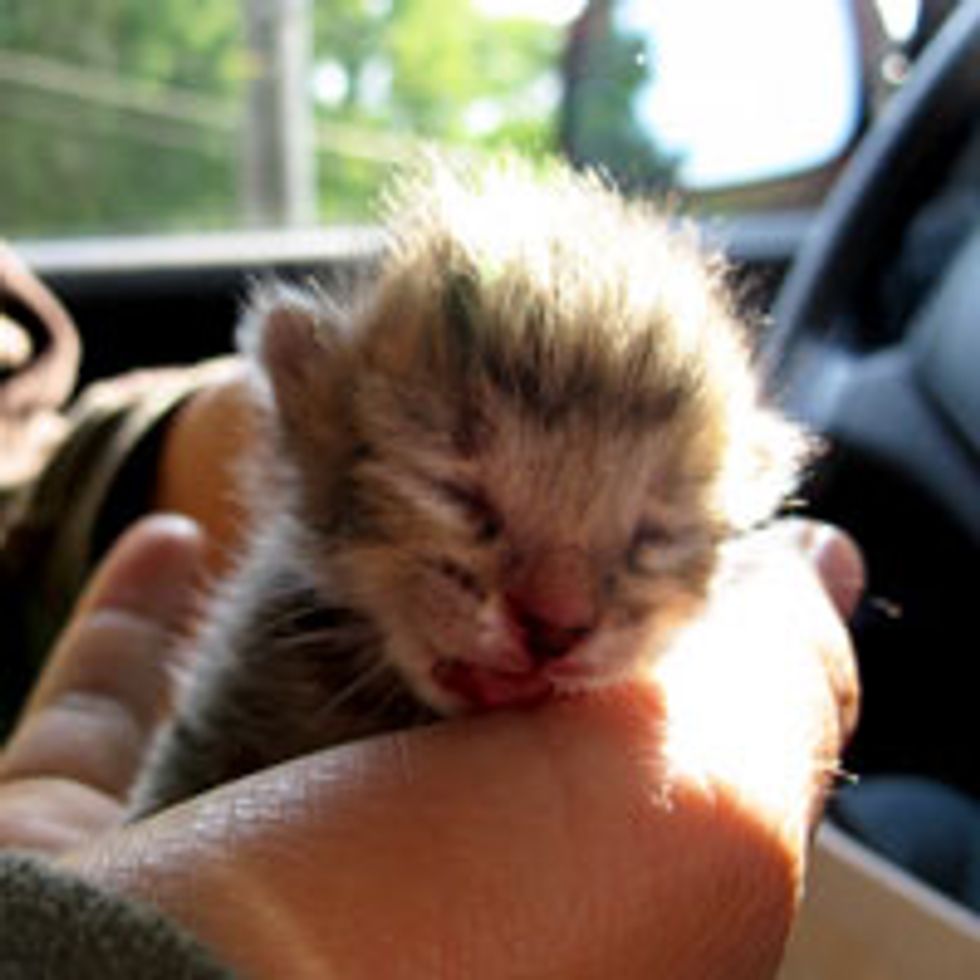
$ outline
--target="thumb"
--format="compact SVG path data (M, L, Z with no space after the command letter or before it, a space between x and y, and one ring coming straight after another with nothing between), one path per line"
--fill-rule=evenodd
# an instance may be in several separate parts
M13 736L0 757L0 782L47 776L77 782L120 799L126 795L148 741L170 699L176 636L188 620L201 567L202 535L195 523L177 516L161 515L145 519L127 532L93 577L30 699Z

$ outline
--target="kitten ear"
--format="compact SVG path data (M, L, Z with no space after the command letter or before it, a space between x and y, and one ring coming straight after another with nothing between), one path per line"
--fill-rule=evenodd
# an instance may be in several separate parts
M327 296L281 283L257 289L238 334L238 346L252 361L261 377L267 382L280 426L288 442L325 449L335 442L344 416L344 365L347 360L347 347L344 341L344 316Z

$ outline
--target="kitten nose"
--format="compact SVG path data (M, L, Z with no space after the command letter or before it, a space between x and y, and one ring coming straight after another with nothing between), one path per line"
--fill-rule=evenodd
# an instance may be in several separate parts
M560 626L540 618L511 599L511 613L522 633L526 651L534 661L543 661L557 659L569 653L575 646L592 632L591 625L571 626Z
M535 660L554 659L565 655L592 632L598 616L593 572L585 553L578 548L562 547L542 551L528 558L512 582L508 600L511 616L523 635L526 651Z

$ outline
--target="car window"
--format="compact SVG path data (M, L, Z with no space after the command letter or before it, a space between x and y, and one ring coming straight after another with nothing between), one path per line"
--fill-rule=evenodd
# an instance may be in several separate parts
M33 238L292 226L369 221L379 187L426 142L463 156L513 147L536 158L562 152L643 188L698 188L757 183L821 165L841 154L857 125L859 76L848 0L757 0L736 4L686 0L201 0L0 0L0 237Z

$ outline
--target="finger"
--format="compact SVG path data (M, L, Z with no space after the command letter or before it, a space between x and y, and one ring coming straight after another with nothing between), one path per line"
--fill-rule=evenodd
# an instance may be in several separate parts
M74 780L119 797L127 792L148 741L172 694L172 668L179 649L174 640L192 610L201 563L202 539L196 525L186 519L162 515L142 521L124 536L94 577L56 649L11 740L0 759L0 781L43 776Z
M116 828L121 822L123 809L121 801L75 781L45 778L21 779L0 784L0 848L13 848L54 855L63 853L70 849L83 846L99 835Z
M814 521L797 521L792 529L796 545L810 561L839 615L846 620L852 615L864 590L866 578L863 560L855 542L838 528ZM843 642L830 642L822 644L823 662L831 688L837 701L841 731L845 740L852 734L857 724L859 705L859 682L856 663L851 646Z
M818 811L828 779L837 771L839 754L857 719L859 687L852 646L828 581L839 571L854 586L856 551L829 527L790 521L739 542L730 549L701 616L681 633L654 670L667 705L667 755L675 772L733 789L757 811L772 814L772 824L802 840ZM839 591L840 602L851 602L850 595Z
M105 608L121 609L131 614L158 621L165 625L178 625L193 609L193 590L187 588L200 574L201 554L205 547L201 529L196 522L176 513L158 513L144 518L125 533L95 573L79 601L76 613L84 613Z
M827 592L841 616L846 619L852 615L864 589L866 578L863 560L855 542L839 528L812 520L795 520L788 523L798 548L809 557Z
M807 648L820 652L819 664L837 705L840 739L847 741L857 724L860 695L856 659L844 624L853 613L864 590L866 577L862 556L855 542L836 526L810 519L793 518L780 521L741 543L741 553L733 553L729 578L746 582L757 578L765 584L764 590L750 589L742 598L735 594L736 611L747 602L745 596L756 595L769 607L769 615L755 615L754 623L768 627L766 643L777 654L808 634L815 642ZM814 575L823 589L812 589Z

